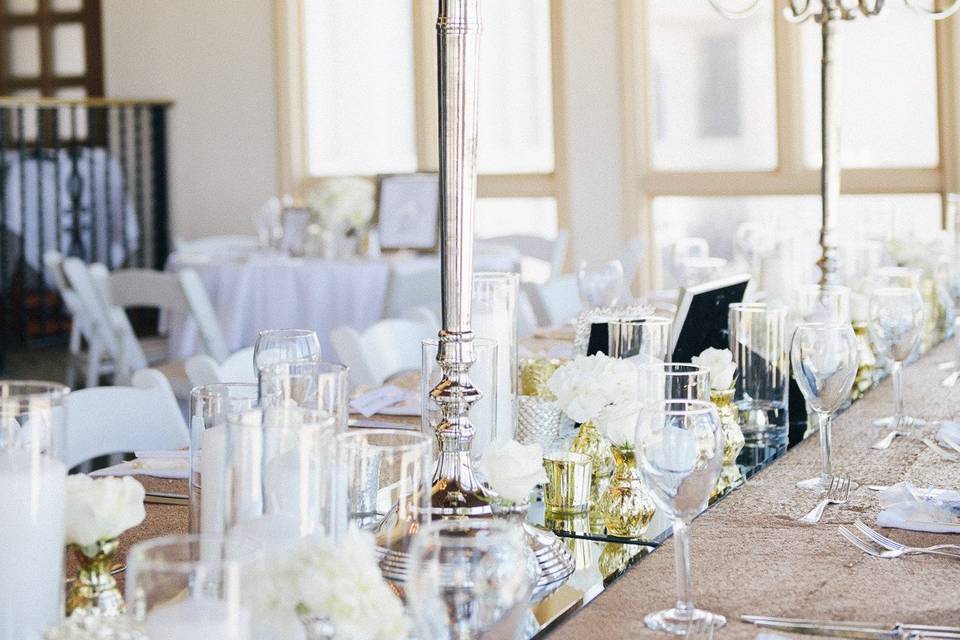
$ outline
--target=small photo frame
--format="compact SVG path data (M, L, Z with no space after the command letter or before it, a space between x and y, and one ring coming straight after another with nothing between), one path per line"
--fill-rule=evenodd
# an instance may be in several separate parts
M309 209L288 207L282 211L282 239L281 250L291 256L304 256L308 227L313 216Z
M729 348L728 309L730 304L742 302L746 298L751 275L745 273L718 280L704 283L682 290L681 300L672 330L670 353L673 362L688 363L708 347L724 349Z
M434 251L438 245L439 227L439 179L437 173L413 173L381 176L379 180L378 218L380 244L382 249L401 250Z

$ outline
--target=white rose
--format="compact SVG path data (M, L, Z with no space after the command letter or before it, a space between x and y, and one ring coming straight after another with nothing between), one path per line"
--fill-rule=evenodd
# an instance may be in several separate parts
M545 483L547 479L543 464L543 451L539 444L524 445L514 440L504 441L500 440L488 445L479 464L479 468L494 491L505 499L518 504L527 502L531 491L536 485Z
M66 543L85 547L117 537L125 531L141 523L146 516L143 503L145 492L143 486L131 477L108 477L96 479L81 474L68 477L66 483Z
M727 349L716 349L711 347L703 351L699 357L693 356L692 363L706 368L710 374L710 382L712 390L724 391L733 387L737 366L733 361L732 353Z
M548 387L556 397L558 404L565 415L577 422L582 423L594 420L603 408L611 404L634 401L638 395L637 367L629 361L611 358L603 354L596 354L592 356L580 356L558 368L548 382Z
M634 443L640 406L640 402L632 401L624 403L611 405L604 408L596 418L595 423L597 427L615 446L632 448Z

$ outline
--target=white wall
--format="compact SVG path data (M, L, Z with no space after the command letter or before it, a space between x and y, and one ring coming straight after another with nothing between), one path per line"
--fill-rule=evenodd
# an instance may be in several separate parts
M622 104L619 3L607 0L564 0L562 5L564 52L565 157L568 164L568 195L572 253L575 260L609 259L619 254L635 225L629 224L624 211Z
M187 239L217 233L253 232L253 215L261 204L277 193L277 165L272 2L264 0L103 0L104 67L106 95L120 98L172 98L175 102L169 120L169 177L173 234Z

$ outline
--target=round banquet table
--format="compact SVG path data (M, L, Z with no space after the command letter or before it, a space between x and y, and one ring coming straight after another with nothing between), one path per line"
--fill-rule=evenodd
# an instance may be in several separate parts
M268 329L293 328L309 328L317 331L325 359L335 359L329 337L331 329L346 325L361 331L384 318L391 275L396 270L429 269L432 265L440 266L436 255L383 257L340 260L288 256L264 251L223 251L215 253L175 252L169 257L167 269L172 271L189 267L197 272L207 291L230 352L253 345L258 331ZM171 313L164 318L169 339L169 354L172 359L183 359L202 350L195 322L182 314ZM505 253L479 256L475 263L477 271L512 271L518 268L518 255ZM435 306L439 309L439 289Z

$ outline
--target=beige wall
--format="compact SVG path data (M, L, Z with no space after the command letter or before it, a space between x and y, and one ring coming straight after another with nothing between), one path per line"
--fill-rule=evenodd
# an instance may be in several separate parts
M176 102L170 115L169 148L172 234L186 239L220 233L253 233L253 216L259 206L277 192L276 133L272 3L266 0L103 0L104 64L106 94L112 97L171 98Z

